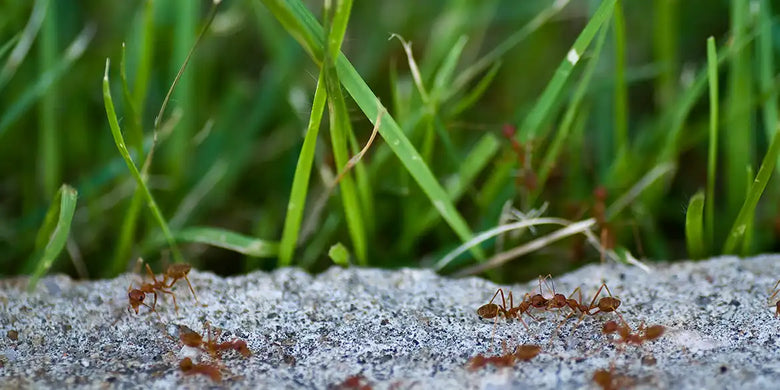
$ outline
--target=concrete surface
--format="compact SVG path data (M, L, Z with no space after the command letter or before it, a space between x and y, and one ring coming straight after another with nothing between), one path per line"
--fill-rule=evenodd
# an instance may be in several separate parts
M212 274L193 271L189 276L204 307L196 305L185 283L175 287L180 309L177 315L169 298L162 298L157 307L161 319L142 307L140 315L128 312L126 290L133 275L93 282L76 282L64 276L46 277L33 295L25 292L26 278L0 280L0 388L170 388L216 386L239 388L333 388L355 374L374 389L525 388L597 388L591 378L596 370L614 367L613 376L639 388L697 389L702 388L776 388L780 379L780 321L767 299L780 273L780 255L747 259L725 258L657 266L652 273L622 265L590 266L555 279L556 291L568 293L579 285L590 298L603 280L622 301L620 312L634 329L643 321L668 327L661 339L638 346L619 347L600 332L603 322L617 317L611 312L586 318L575 331L573 318L563 325L557 337L550 336L564 317L561 313L534 312L539 321L529 320L530 332L517 322L498 321L492 355L501 353L501 339L511 346L526 343L539 344L544 351L534 359L508 368L487 367L472 372L466 365L471 357L489 351L494 322L479 319L474 311L491 297L498 286L479 278L447 279L425 270L331 269L315 278L295 268L222 279ZM222 340L245 339L254 355L246 359L232 352L222 358L222 381L217 383L202 375L184 376L178 362L185 356L208 362L208 357L178 342L179 324L202 333L204 320L223 330ZM519 296L536 288L536 280L509 287Z

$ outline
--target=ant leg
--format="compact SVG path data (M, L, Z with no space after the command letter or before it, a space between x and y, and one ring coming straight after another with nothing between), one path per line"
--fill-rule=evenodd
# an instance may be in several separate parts
M189 280L187 276L188 275L184 275L184 278L188 284L189 288L191 291L197 303L199 304L199 301Z
M175 294L171 291L160 288L159 291L163 293L169 294L173 298L175 309L175 310L178 314L178 307Z

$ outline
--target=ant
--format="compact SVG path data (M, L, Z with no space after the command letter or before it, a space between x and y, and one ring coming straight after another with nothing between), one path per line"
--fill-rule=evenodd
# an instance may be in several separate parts
M610 370L602 369L595 371L592 377L593 381L605 390L614 390L626 388L633 386L635 382L634 379L626 375L616 374L614 366L609 369Z
M780 285L780 280L778 280L773 287L774 292L773 293L769 298L770 303L779 293L780 295L780 289L778 289L778 285ZM780 314L780 300L778 300L774 305L776 306L776 310L775 315L776 319Z
M169 290L170 285L166 285L165 280L161 281L157 280L149 265L146 264L147 273L152 277L152 283L143 283L136 289L133 288L132 281L128 290L128 296L129 306L135 310L136 314L138 314L141 305L149 307L152 311L156 312L156 305L158 297L158 292L168 294L170 294L173 299L176 311L178 311L178 307L175 294ZM154 294L154 301L151 306L143 302L147 294ZM144 261L140 258L138 259L139 263Z
M593 316L599 313L615 312L622 321L623 319L622 315L617 310L621 303L620 299L613 297L606 283L602 283L589 305L585 305L582 300L582 291L578 286L567 299L565 299L566 304L572 311L561 323L556 330L560 328L566 320L579 311L581 314L580 318L575 327L576 329L583 320L585 316L589 315ZM603 297L596 302L596 301L604 288L610 296ZM576 292L579 296L579 300L573 299L573 297ZM592 312L595 308L598 311Z
M520 345L516 347L514 352L509 352L506 345L506 341L502 342L504 354L495 356L486 356L482 354L479 354L469 360L469 368L472 372L490 364L499 367L510 367L514 365L516 361L529 361L538 355L541 351L541 347L537 345L527 344Z
M633 344L640 345L646 341L650 341L655 340L661 337L665 331L665 327L661 325L653 325L645 328L643 321L635 333L634 333L630 326L621 318L622 322L622 325L612 320L606 322L602 327L602 331L605 335L610 334L617 333L620 338L617 342L624 345Z
M344 381L337 385L331 387L331 389L348 390L371 390L372 388L366 379L366 378L361 375L354 375L347 377Z
M510 290L508 294L509 298L509 307L507 310L505 295L504 297L503 289L499 288L491 299L487 304L483 305L477 309L477 314L482 318L490 319L491 318L496 318L496 323L499 315L500 315L507 319L517 318L524 326L528 330L528 326L522 318L522 314L527 314L533 318L533 317L528 311L532 305L532 304L529 300L524 298L516 308L513 303L513 296ZM502 300L502 305L494 304L493 302L500 292ZM529 296L526 293L526 298Z
M218 366L214 364L204 363L193 363L192 358L186 357L180 361L179 366L182 372L186 375L190 375L201 374L209 377L215 382L221 382L222 375Z
M198 299L190 282L187 276L191 269L192 268L190 264L182 263L178 263L169 265L165 272L163 276L163 284L168 288L172 287L178 280L183 279L186 281L192 294L195 299L196 303L199 303ZM169 278L171 279L170 283L166 285L165 283L167 282ZM147 268L148 270L148 263Z
M203 336L185 327L180 328L180 340L184 345L195 348L199 348L210 355L216 360L220 360L222 352L232 350L234 350L246 358L252 355L248 347L246 341L238 339L218 343L217 341L221 333L219 329L212 330L209 322L205 322L207 340L204 341Z

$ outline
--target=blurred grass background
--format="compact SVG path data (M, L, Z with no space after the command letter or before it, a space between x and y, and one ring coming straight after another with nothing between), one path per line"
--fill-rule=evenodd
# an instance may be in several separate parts
M624 248L639 259L681 259L730 252L744 255L779 250L778 180L763 188L751 187L763 158L774 156L762 169L767 180L778 159L770 146L777 128L778 79L775 65L780 47L780 2L764 0L615 0L593 43L572 61L571 46L603 3L597 0L433 0L424 2L400 0L385 2L361 1L325 14L321 0L302 2L339 44L339 16L349 18L341 50L384 105L389 119L397 122L474 233L507 222L507 204L526 214L544 207L544 215L573 221L596 217L594 232L608 248ZM299 1L223 0L189 62L161 120L159 141L145 181L188 261L198 268L229 274L276 267L294 179L307 127L323 128L310 144L313 165L307 191L295 190L306 199L300 230L291 263L316 272L330 265L328 248L343 242L355 263L380 267L429 266L463 242L380 136L348 176L353 189L332 182L345 163L333 151L342 147L352 157L369 138L376 117L366 117L345 90L342 116L337 84L327 84L328 106L321 124L310 118L320 67L338 66L331 56L314 62L280 22L280 10ZM33 270L41 244L38 232L61 184L68 183L79 192L66 246L51 270L86 277L108 277L131 268L137 255L153 262L170 261L170 249L115 147L100 90L107 58L112 58L110 84L124 138L139 170L151 146L155 118L171 83L207 20L211 2L190 0L136 0L117 2L58 0L0 1L0 236L0 273L6 276ZM556 242L499 268L491 276L504 281L562 272L601 257L580 235ZM553 231L543 225L529 232L489 240L445 267L448 272L476 262L472 257L501 252ZM573 66L559 93L539 104L540 97L567 58ZM525 28L529 33L494 61L488 53ZM706 187L705 211L686 216L689 200ZM389 39L393 32L409 42L420 76L416 81L400 39ZM208 245L226 239L244 249L228 250ZM126 89L120 77L123 41L126 45ZM324 71L322 80L344 82L344 74ZM708 61L707 38L713 36L717 54ZM457 78L469 69L479 70L460 87ZM253 252L246 248L262 244L265 249ZM735 245L721 247L731 237Z

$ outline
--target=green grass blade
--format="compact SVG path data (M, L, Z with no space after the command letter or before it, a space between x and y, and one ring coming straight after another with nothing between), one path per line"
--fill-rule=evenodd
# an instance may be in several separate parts
M338 0L336 4L331 25L326 24L330 29L327 33L327 54L321 70L325 73L325 85L328 97L329 123L332 148L337 172L342 172L347 165L349 159L349 155L347 143L352 133L351 122L334 64L333 60L340 52L341 45L347 24L352 2L348 0ZM361 265L366 265L367 257L367 239L357 191L352 174L348 172L342 178L339 184L348 229L356 254L358 261ZM325 15L326 23L329 23L329 6L330 2L326 2Z
M145 107L154 47L154 2L151 0L145 0L143 15L143 23L140 47L140 58L136 67L135 78L133 85L133 103L139 118L143 118L144 108Z
M745 168L753 158L750 142L753 138L753 131L751 122L752 78L752 54L748 47L742 47L731 58L729 66L728 91L728 109L727 120L723 135L724 144L728 145L723 154L724 167L723 172L725 192L726 214L730 218L734 216L745 198L744 178ZM731 38L736 42L743 41L748 34L750 15L750 3L746 0L732 0L731 5Z
M706 193L705 215L704 224L706 236L706 248L714 248L714 193L717 165L718 133L718 117L719 113L718 92L718 74L717 53L714 37L707 38L707 69L709 84L710 114L708 162Z
M48 5L50 0L36 0L30 17L19 39L4 66L0 71L0 90L1 92L13 76L25 58L44 20L47 10Z
M260 239L243 235L235 232L223 229L210 227L190 227L174 232L173 236L177 242L184 242L205 244L229 250L235 252L254 257L273 257L278 255L279 251L279 246L278 242Z
M299 154L288 204L280 246L279 261L279 267L285 267L291 265L293 256L297 242L306 201L312 166L314 158L317 138L327 96L326 89L324 85L324 72L321 72L316 88L308 125L307 131L302 148Z
M688 254L691 259L699 259L705 256L705 250L703 228L703 211L705 200L705 196L703 192L699 191L690 200L686 213L685 229Z
M447 115L453 117L461 113L475 104L482 96L485 93L500 69L501 62L497 61L477 83L475 87L468 92L465 96L457 101L451 111L447 113Z
M625 19L623 9L623 0L618 0L615 5L614 16L613 18L615 54L614 93L614 148L616 157L623 150L628 150L629 146L628 141L628 91L627 82L625 74L626 62L626 44Z
M349 252L347 248L343 244L339 242L330 247L328 251L328 256L334 263L343 267L349 267Z
M771 139L777 126L778 120L778 90L774 86L774 75L775 71L774 60L772 32L772 16L771 2L767 0L761 0L759 16L759 34L757 38L757 45L758 53L757 58L758 66L759 86L761 94L766 96L762 109L764 125L767 139ZM778 160L778 166L780 166L780 160Z
M656 83L656 103L663 109L674 106L674 102L677 98L679 74L678 68L680 62L678 58L677 50L679 32L678 23L678 7L681 2L677 0L655 0L653 12L655 16L653 26L654 30L653 39L655 59L660 65L660 71Z
M763 192L767 185L775 166L777 160L780 155L780 137L778 137L779 126L775 132L768 150L761 163L758 173L749 190L742 206L730 230L723 248L723 252L727 254L735 253L736 248L740 241L744 237L748 224L752 219L756 209L757 204Z
M464 48L468 40L466 36L461 36L448 52L442 65L436 74L431 91L431 95L434 105L441 101L441 97L451 88L451 84L453 80L453 75Z
M453 82L451 87L446 94L442 96L442 101L448 100L452 96L460 91L473 79L480 73L496 62L508 52L553 17L568 4L569 0L560 0L553 3L538 14L529 22L473 64L462 71L459 75Z
M39 160L38 165L38 174L42 184L42 189L45 194L55 193L58 184L62 182L60 171L61 158L59 137L57 104L60 93L54 81L41 98L38 112L40 120L39 124L38 153ZM58 56L57 49L57 32L58 2L52 2L48 15L43 22L38 47L40 59L38 66L41 75L54 67Z
M44 95L54 82L60 79L83 54L94 35L95 31L94 25L87 25L69 46L60 60L50 69L41 75L36 82L30 85L7 109L0 120L0 139L6 130L28 110L40 97Z
M746 221L746 227L744 237L742 240L742 244L741 251L742 256L747 256L750 252L752 247L753 241L754 225L755 213L750 213ZM752 179L754 176L754 172L752 166L749 165L746 169L746 193L749 192L750 188L752 184Z
M595 46L591 57L579 83L576 88L570 104L565 113L562 121L554 138L544 156L537 173L537 188L531 193L529 204L533 204L535 200L544 188L550 173L554 167L559 156L560 152L568 138L581 103L587 92L593 75L599 60L609 26L605 25L602 29Z
M516 138L524 142L538 137L540 129L546 120L552 114L552 109L568 78L582 55L586 50L601 27L611 16L616 0L605 0L600 5L577 38L564 59L559 65L554 75L532 109L519 128Z
M113 137L116 145L120 153L138 186L142 191L148 206L153 216L159 225L169 245L175 262L183 262L183 258L168 227L167 223L140 173L131 158L120 129L116 115L112 97L110 92L109 71L110 59L106 58L106 63L103 81L103 95L105 108L111 131Z
M422 158L393 118L388 114L383 117L379 131L386 142L428 197L434 206L462 241L470 240L471 232L464 219L449 200L446 193ZM322 41L323 29L300 1L262 0L292 36L296 38L317 63L321 63L323 46ZM377 120L380 111L387 111L381 104L376 96L342 53L336 60L336 69L341 82L369 120L373 123ZM475 250L479 258L484 257L479 250Z
M36 248L32 259L30 259L30 264L36 264L28 286L28 290L33 290L38 281L50 268L64 247L68 237L77 201L78 194L76 190L64 183L57 192L53 200L38 234L36 241Z
M7 53L11 50L18 41L20 38L22 34L18 33L15 35L1 46L0 47L0 59L1 61L3 57L5 57Z

